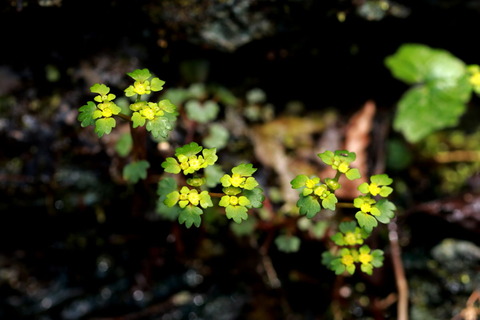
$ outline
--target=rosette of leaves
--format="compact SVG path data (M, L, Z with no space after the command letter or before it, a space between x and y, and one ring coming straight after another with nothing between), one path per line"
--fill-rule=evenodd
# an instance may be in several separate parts
M358 188L359 191L364 194L354 199L354 207L360 209L355 216L360 226L370 233L372 229L377 226L379 222L386 224L394 217L394 212L396 208L394 204L385 198L391 194L394 190L389 186L394 181L385 174L378 174L380 175L375 175L370 178L370 183L362 183Z
M373 267L377 268L383 266L384 255L383 251L376 249L372 251L368 245L364 245L359 248L342 248L336 253L334 253L327 251L322 254L322 262L338 275L342 274L346 272L352 276L356 270L359 264L361 271L369 275L373 274Z
M296 204L299 207L300 213L305 215L309 218L313 218L322 208L334 210L338 201L331 186L335 185L331 181L329 184L321 182L320 178L316 176L309 177L305 175L299 175L290 182L293 189L300 189L300 197Z
M343 150L338 150L334 152L329 150L318 154L318 157L326 164L330 166L337 171L337 177L336 181L338 182L338 178L341 174L345 174L346 178L350 180L354 180L361 177L359 170L356 168L351 168L350 166L351 162L355 161L356 157L356 153Z
M109 134L116 125L116 120L112 117L121 113L121 108L112 101L117 97L114 94L110 93L110 88L103 84L95 84L90 88L90 92L99 94L94 99L95 102L90 101L85 105L79 108L78 120L81 121L81 126L84 127L91 125L95 125L95 131L100 138L105 134Z
M164 99L157 102L153 102L145 101L140 98L144 95L149 95L153 92L161 91L165 82L156 77L153 77L148 69L139 69L127 74L136 82L125 89L125 95L128 97L136 97L135 102L129 105L132 112L131 120L134 128L145 125L146 129L151 133L154 138L166 138L169 132L173 129L177 114L177 108L170 100Z
M192 142L176 149L175 156L176 158L172 157L168 157L161 165L166 172L177 174L181 172L185 175L191 174L214 164L218 158L215 148L207 149L199 145L195 142Z
M176 149L175 157L168 157L161 165L166 172L176 174L182 173L187 177L186 184L190 186L183 186L179 189L175 181L175 188L173 188L173 183L170 179L162 184L163 188L159 191L160 201L169 208L175 207L178 211L178 221L186 225L187 229L193 225L199 227L201 223L201 217L203 210L213 206L212 200L208 191L203 189L207 181L205 177L199 174L199 171L214 165L218 158L216 154L216 149L206 149L194 142ZM161 212L164 208L162 204L158 204L156 209ZM167 209L167 213L170 215L171 211ZM165 196L162 192L168 192Z
M334 243L339 246L350 246L363 245L364 241L369 235L364 229L358 227L357 223L354 221L346 221L339 224L339 232L335 233L331 238Z
M201 216L203 213L202 207L204 209L214 206L208 191L199 191L195 188L190 188L184 185L180 190L176 190L169 193L164 201L165 205L172 207L176 205L180 208L178 219L179 222L185 224L188 229L193 224L197 227L199 227L201 222Z
M129 109L122 113L122 109L113 101L117 97L110 92L110 88L103 84L95 84L90 89L92 93L99 94L94 98L94 102L90 101L85 105L79 108L79 112L78 119L83 127L94 124L97 135L101 137L105 134L109 134L116 125L116 120L112 116L118 116L126 120L131 121L134 128L144 125L154 138L167 138L168 134L174 127L177 115L177 107L166 98L157 102L142 100L142 96L148 96L153 92L162 90L165 82L156 77L153 77L148 69L139 69L126 74L136 81L124 90L126 97L136 97L133 103L129 104ZM132 112L131 116L126 113Z
M258 169L254 168L252 164L248 163L249 164L241 164L231 169L231 174L225 174L220 180L223 187L222 191L225 195L220 198L219 206L224 207L227 218L231 219L237 223L239 223L249 218L247 213L250 208L261 208L264 198L263 191L259 186L259 182L251 175Z

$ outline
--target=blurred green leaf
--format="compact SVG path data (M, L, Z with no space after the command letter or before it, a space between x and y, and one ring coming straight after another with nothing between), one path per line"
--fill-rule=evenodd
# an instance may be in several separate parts
M394 55L388 56L385 60L385 64L396 78L414 86L403 95L398 104L393 126L395 130L401 132L409 142L417 142L435 131L457 125L459 118L466 110L465 103L471 98L472 88L468 79L468 75L465 63L447 51L439 49L435 49L419 44L403 44Z
M141 160L139 161L133 162L126 165L123 170L123 175L124 179L131 183L136 183L141 179L145 179L147 176L147 170L150 166L149 162L145 160Z
M229 131L222 125L215 123L209 126L209 134L203 140L203 145L204 145L208 148L213 148L220 149L224 148L227 144L229 136Z
M124 157L128 155L132 148L133 142L131 135L132 134L127 133L123 133L118 140L115 146L115 149L120 156Z
M230 227L233 233L238 236L248 235L252 234L255 230L257 222L255 218L253 217L249 217L249 218L241 223L232 223L231 222Z
M288 253L296 252L299 250L301 242L300 238L290 235L280 235L276 237L275 242L276 245L279 250Z
M250 190L244 190L243 193L248 199L250 203L249 207L259 208L263 206L263 202L265 198L263 193L263 189L257 187Z
M220 180L225 174L220 165L215 164L205 168L204 170L206 182L206 186L210 188L212 188L216 187Z
M199 227L201 223L201 217L200 217L203 213L202 209L199 209L201 208L195 206L187 205L186 207L181 210L179 215L178 218L179 223L184 224L188 228L190 228L193 224L197 227Z
M196 121L200 123L207 123L216 119L219 111L219 106L215 101L209 100L202 103L196 100L190 100L185 103L185 108L189 119Z

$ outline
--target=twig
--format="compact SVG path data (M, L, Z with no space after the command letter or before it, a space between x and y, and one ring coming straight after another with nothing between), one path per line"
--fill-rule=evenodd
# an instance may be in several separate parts
M391 250L391 254L394 271L398 293L397 316L397 320L408 320L408 301L409 297L408 288L408 283L405 276L405 273L401 256L401 251L400 246L398 242L398 230L396 220L392 220L389 225L389 238Z

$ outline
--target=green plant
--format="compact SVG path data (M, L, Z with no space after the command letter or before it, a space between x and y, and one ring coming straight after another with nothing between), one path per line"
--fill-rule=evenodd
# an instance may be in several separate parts
M331 236L330 249L323 254L323 263L337 274L347 273L353 274L357 268L370 275L375 267L380 267L383 262L383 252L379 249L372 250L365 242L373 230L379 223L388 224L394 215L395 205L386 199L393 191L391 185L393 181L385 174L373 175L368 182L360 183L358 187L360 194L351 203L339 202L336 193L342 186L341 177L353 181L361 178L359 170L351 166L357 155L344 149L317 154L322 162L333 169L336 175L325 178L300 174L291 181L291 188L299 190L299 198L296 203L298 211L280 217L272 210L269 225L278 234L274 241L280 251L293 252L300 250L301 241L292 228L293 223L298 223L297 230L314 232L321 238L328 228L332 230L338 227L338 231ZM227 173L223 171L225 163L218 164L217 147L204 147L193 140L176 148L171 156L166 156L161 164L164 171L158 180L156 210L165 218L176 220L188 228L201 226L203 214L210 213L217 216L224 215L236 225L245 224L244 228L231 228L239 234L255 233L257 220L267 220L262 215L266 199L264 189L254 175L257 170L250 162L235 163ZM147 179L150 163L141 142L141 128L145 128L156 141L168 141L170 133L177 125L177 116L183 113L182 122L195 125L185 126L187 137L195 138L194 129L205 130L201 125L211 124L218 117L219 107L216 101L224 101L228 104L235 104L235 99L219 87L214 90L213 99L209 97L206 88L199 85L193 86L188 90L174 90L159 101L152 99L152 94L162 90L165 82L152 75L147 68L127 73L135 82L124 90L125 95L131 102L125 109L116 104L116 95L110 92L110 88L102 84L95 84L89 89L98 96L80 108L78 118L83 127L93 125L99 138L110 133L116 126L116 118L130 122L130 138L123 136L118 139L116 150L124 157L131 155L131 160L123 169L123 179L132 184ZM340 214L328 221L315 221L320 211L327 210L337 212L340 207L354 210L342 220ZM220 140L208 138L203 140L214 145L225 146L229 135L227 130ZM181 104L181 110L171 100ZM306 217L309 221L302 220L302 216Z
M394 77L406 83L411 86L399 100L393 124L395 130L402 133L409 142L416 143L430 134L443 129L452 127L458 124L460 117L466 112L466 104L471 98L472 92L478 94L480 90L480 65L467 65L460 59L445 50L432 48L422 44L403 44L394 54L386 57L385 64Z
M371 251L370 247L363 242L380 222L386 224L394 217L395 204L384 198L391 194L393 190L390 186L393 181L385 174L371 176L370 183L364 182L357 187L361 194L349 205L359 210L355 213L356 221L340 222L339 231L331 237L335 245L323 254L323 263L338 274L346 272L353 274L356 269L355 265L359 263L362 271L371 275L373 267L380 267L383 263L383 252L378 249ZM323 182L319 177L315 176L298 175L291 183L293 188L300 190L300 198L297 203L301 214L305 214L309 218L313 218L323 208L335 211L338 202L335 191L341 188L340 178L343 174L349 181L361 178L358 169L349 167L356 157L355 153L344 150L333 151L328 151L318 154L319 158L337 172L333 178L324 178Z

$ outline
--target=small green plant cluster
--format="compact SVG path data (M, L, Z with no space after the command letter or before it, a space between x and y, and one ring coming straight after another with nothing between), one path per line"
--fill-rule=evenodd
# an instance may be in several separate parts
M169 100L165 99L155 102L151 102L142 98L149 97L152 92L161 91L165 82L156 77L153 77L148 69L143 69L127 73L135 82L124 90L125 96L134 99L129 106L129 110L123 111L114 101L117 95L110 93L110 87L103 84L95 84L90 88L91 92L99 94L94 99L95 102L90 101L79 109L80 113L78 117L82 127L93 125L95 126L95 131L100 138L105 134L109 134L116 125L115 115L132 122L133 128L141 126L145 126L154 138L166 138L174 126L175 121L178 114L175 106Z
M260 184L254 176L257 169L250 163L237 164L227 172L223 171L224 164L218 164L217 147L206 148L193 141L176 148L171 156L166 156L161 164L164 172L158 180L156 209L162 216L175 220L189 228L193 226L200 227L205 213L223 214L236 224L242 224L258 212L257 218L261 219L259 209L263 208L266 197ZM294 218L299 220L302 215L311 221L323 210L337 211L339 205L357 210L349 221L343 221L338 226L339 231L331 237L332 247L323 254L323 263L338 274L346 273L353 274L359 264L361 271L371 275L374 268L383 264L383 252L379 249L372 250L365 242L378 223L389 223L394 215L395 205L386 199L392 192L392 180L385 174L373 175L368 182L361 183L357 188L361 194L350 203L340 203L335 192L341 188L341 176L352 181L361 178L359 170L351 166L356 157L355 153L344 150L322 152L317 156L336 173L333 177L325 178L300 174L291 181L291 188L299 190L298 210ZM110 92L110 88L103 84L95 84L89 89L98 96L79 109L78 119L83 127L93 125L99 138L110 133L116 126L116 118L131 122L131 139L119 138L119 144L126 146L118 149L124 155L132 151L133 155L130 163L126 164L123 170L123 178L131 184L147 178L150 163L135 146L128 146L139 142L138 128L144 127L156 141L168 140L170 132L175 129L177 117L182 112L192 121L205 125L215 120L219 106L202 94L203 104L189 98L193 94L179 91L184 110L180 110L168 99L152 100L152 93L162 91L165 82L152 75L147 68L126 74L133 79L133 83L124 90L125 97L131 101L127 108L122 108L116 102L116 95ZM300 239L288 233L279 235L275 241L279 249L286 252L299 251ZM207 110L214 111L208 119L199 114ZM324 231L322 224L314 224ZM256 224L252 224L250 230L254 230ZM335 225L334 218L329 223Z
M335 245L331 250L323 253L323 263L339 274L345 271L351 274L355 273L356 264L360 264L362 271L371 275L373 267L380 267L383 263L383 252L378 249L372 251L368 245L364 244L364 240L369 236L374 227L378 226L378 221L387 225L394 216L395 205L385 198L394 191L390 186L394 181L385 174L380 174L370 177L370 183L364 182L357 187L361 195L355 198L351 206L357 210L355 215L356 221L341 222L339 226L339 231L331 237ZM300 214L304 214L309 218L314 218L321 209L336 210L338 200L334 192L341 188L339 180L343 174L348 180L355 180L361 178L359 170L351 167L351 163L356 159L356 154L345 150L340 150L333 152L328 150L317 155L325 164L330 166L336 173L334 177L322 180L317 176L298 175L291 183L292 188L300 190L298 205Z
M161 164L166 172L180 175L182 179L176 179L185 182L182 186L177 186L176 180L170 180L162 185L168 185L168 188L159 187L158 191L161 201L169 208L175 207L178 211L178 221L185 224L188 228L194 225L199 228L201 221L203 210L213 206L212 196L220 198L218 205L224 208L227 218L239 223L248 218L247 212L251 208L261 208L264 197L263 192L256 180L252 175L257 169L248 163L241 164L231 169L231 174L223 174L219 180L212 178L212 171L214 177L219 177L221 170L217 167L212 167L218 159L215 148L207 149L200 146L195 142L176 149L175 157L169 157ZM214 188L220 182L222 186L222 193L210 193L207 188ZM164 201L162 198L165 191L167 191ZM210 166L214 171L208 170Z

